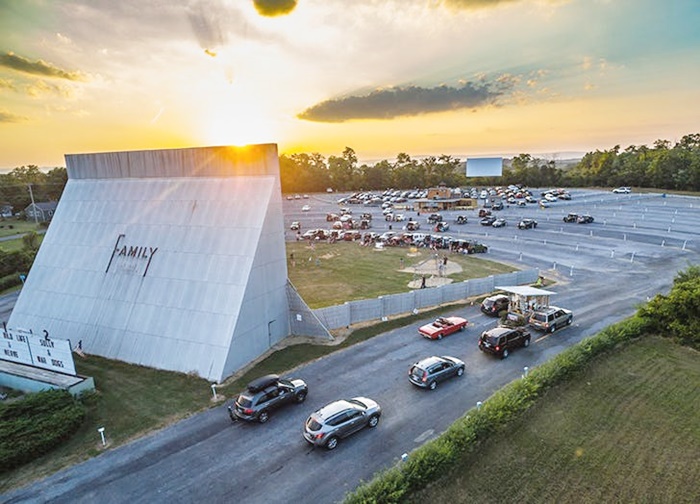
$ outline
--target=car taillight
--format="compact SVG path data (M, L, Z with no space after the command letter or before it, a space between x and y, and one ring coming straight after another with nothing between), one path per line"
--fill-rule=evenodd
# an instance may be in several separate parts
M253 409L246 408L245 410L244 408L244 413L247 414L251 414L253 413Z
M321 439L324 435L323 433L319 433L314 436L317 440Z
M496 346L495 349L496 351L500 351L500 346Z
M427 372L424 372L422 379L422 382L427 382Z

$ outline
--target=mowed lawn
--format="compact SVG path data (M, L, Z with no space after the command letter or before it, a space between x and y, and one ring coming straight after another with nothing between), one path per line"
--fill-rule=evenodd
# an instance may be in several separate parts
M414 269L426 260L434 261L435 252L425 248L387 247L382 250L360 246L357 242L317 243L312 248L308 242L287 242L288 277L311 309L338 304L348 301L410 291L409 283L420 278L421 274ZM514 267L488 260L488 254L463 255L441 250L437 252L440 256L448 256L448 261L460 265L463 271L446 276L455 282L515 271ZM290 260L293 253L294 263Z
M32 221L11 219L12 220L0 220L0 238L14 235L27 233L31 231L38 232L46 229Z
M543 502L572 503L643 502L698 503L700 499L700 353L657 338L646 338L600 359L581 375L553 390L519 421L487 442L455 466L454 472L412 498L412 502L539 503Z

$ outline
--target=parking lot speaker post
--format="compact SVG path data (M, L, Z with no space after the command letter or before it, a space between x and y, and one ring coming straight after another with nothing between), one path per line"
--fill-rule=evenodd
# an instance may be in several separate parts
M483 404L481 401L479 401L476 403L477 409L481 409L481 408Z
M528 375L529 371L529 367L527 366L526 365L523 369L523 373L522 378L526 378Z
M103 427L101 427L96 430L99 432L101 438L102 446L106 446L106 442L105 435L104 436L105 428Z
M216 402L217 398L216 387L216 383L212 383L211 385L212 395L213 393L213 398Z
M408 459L408 455L407 453L403 453L401 456L401 460L402 462L406 462Z

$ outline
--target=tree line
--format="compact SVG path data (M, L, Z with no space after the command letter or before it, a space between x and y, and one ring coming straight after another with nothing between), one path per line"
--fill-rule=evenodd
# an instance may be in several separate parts
M521 184L531 187L589 187L596 186L607 187L628 186L675 190L700 191L700 134L688 134L674 144L667 140L657 140L652 147L632 145L623 150L617 145L609 150L589 152L578 162L568 166L558 166L557 161L538 158L528 154L521 154L504 162L503 176L499 177L486 177L466 178L464 161L448 155L432 156L418 160L400 152L394 161L383 160L373 164L359 164L354 149L346 147L341 156L331 156L327 159L317 153L308 154L304 153L279 156L282 189L284 193L321 192L329 188L339 191L382 190L387 188L406 189L431 187L443 183L451 187Z
M7 174L0 174L0 205L12 205L14 213L21 211L31 204L32 194L35 203L59 200L67 181L66 169L62 167L56 167L47 172L41 171L37 165L30 165L15 168Z
M609 187L626 186L674 190L700 191L700 134L688 134L675 143L665 140L657 140L651 147L644 145L632 145L623 150L617 145L608 150L589 152L578 162L567 166L559 166L557 162L524 154L504 160L503 176L467 178L465 172L465 162L450 155L430 156L420 159L411 158L407 153L399 153L395 160L383 160L372 164L360 163L354 150L347 146L340 156L325 157L318 153L282 154L279 159L282 192L287 193L301 193L322 192L329 188L339 191L382 190L387 188L406 189L431 187L443 183L450 187L520 184L530 187ZM67 180L66 168L57 167L44 174L36 165L17 167L7 174L0 174L0 204L11 204L16 213L30 204L30 186L36 201L58 201Z

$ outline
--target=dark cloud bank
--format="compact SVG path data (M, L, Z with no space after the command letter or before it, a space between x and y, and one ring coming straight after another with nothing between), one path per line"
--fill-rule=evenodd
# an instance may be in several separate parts
M80 81L85 80L84 76L79 72L71 72L63 70L51 64L40 60L32 61L26 58L17 55L12 52L8 52L0 55L0 66L8 68L17 71L47 77L59 78L74 81Z
M271 17L288 14L297 6L297 0L254 0L254 5L257 11L261 15Z
M486 83L467 83L460 87L452 87L444 85L432 88L427 88L415 86L395 87L377 90L365 96L353 96L323 101L298 114L299 119L321 122L342 122L355 119L390 119L402 116L413 116L428 113L448 111L469 108L477 108L493 104L505 93L508 86L497 86Z

